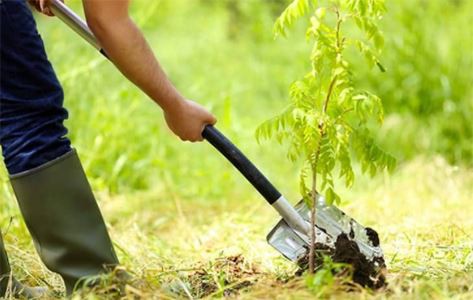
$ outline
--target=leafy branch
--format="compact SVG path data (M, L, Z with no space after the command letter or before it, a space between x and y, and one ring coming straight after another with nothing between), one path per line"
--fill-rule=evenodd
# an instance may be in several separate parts
M288 144L288 156L291 161L303 161L300 173L300 192L306 203L311 209L311 220L312 226L309 271L314 272L316 208L317 195L324 194L328 203L339 202L340 198L335 191L334 181L335 173L338 169L338 178L343 179L347 188L353 184L355 177L351 159L357 159L361 164L363 173L368 172L372 176L385 169L392 170L395 165L395 159L375 145L370 130L372 123L381 125L383 120L383 106L380 98L368 91L358 89L354 84L352 78L355 71L347 59L345 51L348 47L353 47L366 59L368 67L377 66L381 71L385 71L380 62L379 55L384 42L382 34L377 25L385 11L384 0L293 0L276 21L274 26L275 36L284 35L295 22L305 16L312 10L306 32L306 38L313 43L309 59L310 71L301 79L295 81L290 88L290 102L287 108L279 115L261 124L256 133L257 140L276 138L278 142ZM363 34L356 34L351 30L345 33L344 28L349 26L356 29ZM311 177L311 184L306 184Z

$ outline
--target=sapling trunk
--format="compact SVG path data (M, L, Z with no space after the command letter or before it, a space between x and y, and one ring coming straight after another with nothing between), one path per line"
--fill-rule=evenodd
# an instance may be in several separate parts
M322 130L323 126L319 126L321 139L318 145L316 150L314 159L314 163L311 169L312 173L312 187L311 191L312 203L310 216L311 222L310 244L309 255L309 273L312 274L315 272L316 266L315 251L316 251L315 247L316 243L316 222L317 188L317 169L320 152L321 145L323 134Z
M316 236L315 231L316 233L315 226L316 222L315 217L316 216L315 197L314 198L314 203L312 208L311 209L311 236L310 241L311 241L310 245L309 258L309 273L314 275L316 266L315 263L315 252Z
M309 272L310 274L314 274L316 266L315 263L316 262L315 257L316 234L316 208L317 196L316 185L317 175L314 168L314 170L312 170L313 174L312 191L311 195L312 199L312 204L310 216L311 222L310 244L309 255Z
M317 179L318 161L319 159L322 140L325 137L324 124L320 122L319 127L320 140L318 144L314 159L314 163L312 167L312 188L311 192L312 202L310 218L311 218L311 231L309 255L309 273L314 274L316 266L315 264L316 260L315 258L316 232L316 216L317 194ZM335 75L332 79L328 88L327 94L322 109L324 114L327 114L327 109L337 77ZM341 23L337 23L337 37L338 39L339 24Z

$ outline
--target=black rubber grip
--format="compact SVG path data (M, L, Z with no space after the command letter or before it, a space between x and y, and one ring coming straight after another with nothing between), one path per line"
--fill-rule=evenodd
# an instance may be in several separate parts
M269 181L237 147L212 125L207 125L202 132L202 136L211 144L232 163L268 202L270 204L272 204L281 197L281 194Z
M99 51L105 58L109 59L109 58L105 51L101 48Z

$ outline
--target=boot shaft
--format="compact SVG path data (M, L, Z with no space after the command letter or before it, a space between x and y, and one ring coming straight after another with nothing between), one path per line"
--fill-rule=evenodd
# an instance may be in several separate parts
M61 275L64 280L68 294L72 292L77 282L82 278L106 272L119 264L101 214L76 152L73 150L65 155L37 168L11 177L11 182L26 224L33 238L35 246L42 260L49 269Z

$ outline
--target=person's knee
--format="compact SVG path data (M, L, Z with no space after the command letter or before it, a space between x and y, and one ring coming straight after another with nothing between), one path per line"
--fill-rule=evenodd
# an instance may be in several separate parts
M67 116L67 111L60 105L51 105L51 101L46 105L41 108L37 105L29 105L31 100L9 108L8 100L2 99L2 112L0 115L0 140L5 164L10 174L15 174L32 169L50 161L66 153L71 149L69 140L66 136L67 130L63 123ZM42 101L38 99L35 104Z

